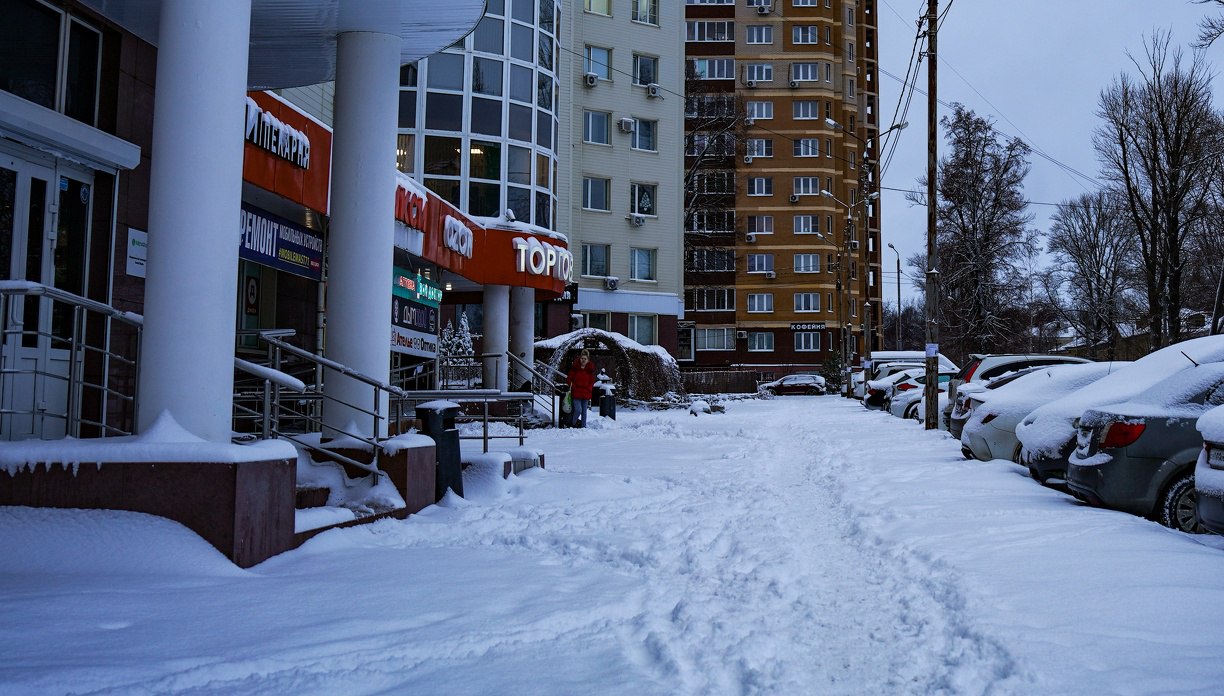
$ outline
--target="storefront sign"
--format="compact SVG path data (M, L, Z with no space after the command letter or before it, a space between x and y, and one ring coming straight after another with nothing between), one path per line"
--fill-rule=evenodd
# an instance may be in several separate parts
M442 299L442 290L430 280L420 274L394 266L392 290L393 294L391 346L391 351L415 356L431 358L436 356L438 344L439 305Z
M573 260L572 252L532 237L517 237L510 240L515 252L517 272L525 271L534 275L546 275L568 283L572 280Z
M310 140L307 134L288 125L269 112L262 109L254 99L249 96L246 100L245 129L245 139L258 147L271 153L303 169L310 168Z
M467 258L473 258L474 236L472 230L456 218L448 215L445 219L444 228L444 243L446 247Z
M147 244L147 232L132 228L128 229L126 272L128 276L146 278Z
M243 203L241 213L240 240L240 258L317 281L321 280L321 272L324 246L322 236L306 228Z
M439 286L429 279L420 274L394 266L393 296L416 302L436 309L441 303L443 292Z
M271 92L248 92L245 111L243 180L323 215L329 214L329 206L332 133L327 126Z
M826 322L809 322L807 323L793 323L789 326L791 331L801 331L824 330L826 329Z

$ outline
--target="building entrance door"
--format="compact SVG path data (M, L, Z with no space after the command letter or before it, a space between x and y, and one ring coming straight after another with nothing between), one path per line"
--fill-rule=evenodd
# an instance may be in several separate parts
M27 281L84 295L91 207L92 173L52 161L35 161L0 151L0 280ZM69 304L38 296L15 297L4 308L0 389L0 440L35 438L52 439L65 436L70 411L69 390L70 361L75 315Z

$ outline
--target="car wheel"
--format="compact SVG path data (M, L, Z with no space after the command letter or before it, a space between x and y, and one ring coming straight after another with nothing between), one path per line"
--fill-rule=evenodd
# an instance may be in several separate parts
M1022 445L1017 444L1012 454L1011 459L1012 462L1019 464L1021 459Z
M885 399L882 404L882 410L887 413L891 413L891 399Z
M912 405L906 408L905 414L904 418L918 421L917 405Z
M1198 534L1205 533L1198 516L1197 509L1197 500L1193 472L1188 472L1173 481L1164 494L1161 499L1159 511L1159 520L1163 525L1179 531Z

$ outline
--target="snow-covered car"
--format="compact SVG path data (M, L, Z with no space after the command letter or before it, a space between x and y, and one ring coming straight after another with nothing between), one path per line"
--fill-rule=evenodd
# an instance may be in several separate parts
M1065 481L1067 461L1075 446L1076 420L1089 408L1124 401L1134 397L1173 375L1196 365L1224 360L1224 334L1187 340L1164 348L1146 356L1100 379L1092 384L1034 410L1017 425L1016 434L1022 446L1021 464L1028 467L1032 476L1044 484Z
M921 395L924 390L926 382L925 369L920 369L915 371L904 371L906 377L893 382L888 389L883 400L883 408L892 413L892 401L909 392L916 392ZM946 384L953 377L954 372L940 372L937 377L940 392L946 391ZM912 417L913 413L907 414L902 410L902 417ZM911 399L904 399L913 403Z
M1196 511L1194 469L1203 441L1195 426L1199 417L1212 407L1224 404L1224 363L1206 363L1176 374L1130 400L1086 410L1079 419L1077 445L1068 462L1067 485L1074 496L1094 506L1115 509L1150 518L1183 532L1200 533L1204 531Z
M926 401L925 394L916 400L914 410L914 418L920 422L925 422L926 416ZM941 414L947 404L949 399L946 389L941 389L938 393L938 399L936 407ZM946 426L940 418L936 418L938 430L946 430Z
M795 394L812 395L820 395L826 393L826 380L821 375L807 374L792 374L773 381L765 383L759 386L758 390L773 395L791 395Z
M947 419L949 433L959 440L964 425L972 414L973 409L985 400L985 394L1002 387L1025 375L1044 368L1039 366L1032 366L1013 372L1008 372L987 381L977 381L961 384L954 395L950 395L951 408Z
M950 434L958 439L967 414L963 414L959 421L954 413L958 403L957 396L962 385L977 384L984 385L1002 376L1029 368L1060 364L1089 362L1081 357L1040 354L971 354L971 359L957 374L949 384L950 408L944 412Z
M1206 530L1219 534L1224 534L1224 406L1210 409L1198 419L1196 426L1203 440L1203 447L1198 456L1194 475L1198 519Z
M899 418L912 419L916 418L917 401L923 398L923 390L919 389L915 389L897 393L888 401L888 410L890 414Z
M1130 362L1100 362L1071 365L1059 365L1035 370L996 388L972 392L965 395L971 402L969 415L963 427L961 436L962 452L966 457L986 461L997 459L1019 461L1020 446L1015 433L1017 424L1036 408L1083 388Z
M886 402L893 392L893 388L896 383L913 377L922 373L922 368L912 367L908 369L899 370L881 378L866 381L865 392L861 403L868 409L887 409Z

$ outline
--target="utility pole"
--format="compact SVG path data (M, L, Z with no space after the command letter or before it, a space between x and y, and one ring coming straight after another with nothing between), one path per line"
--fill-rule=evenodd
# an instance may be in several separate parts
M941 415L938 405L938 354L939 350L938 307L939 295L938 252L936 240L937 218L937 143L938 133L937 110L937 44L938 0L928 0L928 42L927 55L928 77L928 128L927 255L926 294L925 303L926 323L925 370L926 380L924 392L925 404L925 430L938 429L938 420Z

